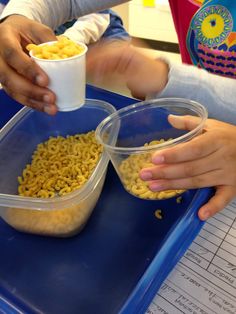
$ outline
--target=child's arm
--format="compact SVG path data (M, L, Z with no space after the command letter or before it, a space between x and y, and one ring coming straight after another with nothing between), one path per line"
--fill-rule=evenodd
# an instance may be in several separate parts
M236 79L227 78L211 74L205 70L196 67L191 65L184 65L177 63L168 62L170 69L168 77L168 83L162 92L157 94L152 94L151 97L181 97L185 98L186 96L191 99L200 102L208 109L209 117L230 123L236 124L236 107L235 103L236 91Z
M62 34L72 40L84 42L86 44L97 42L101 38L105 38L111 40L129 40L130 36L123 26L123 22L121 18L117 13L110 9L99 12L81 17L69 28Z
M93 43L99 40L102 36L106 30L109 25L110 21L110 15L107 13L93 13L95 14L90 14L83 17L81 17L69 28L65 31L63 35L71 39L71 40L83 42L83 43L88 44Z
M68 1L54 0L43 0L45 1L37 0L30 1L28 0L10 0L3 13L1 18L4 18L8 16L13 14L22 15L31 19L39 22L46 25L55 30L59 26L68 21L81 16L87 15L91 13L100 11L125 2L128 2L128 0L104 0L100 1L92 0L72 0Z

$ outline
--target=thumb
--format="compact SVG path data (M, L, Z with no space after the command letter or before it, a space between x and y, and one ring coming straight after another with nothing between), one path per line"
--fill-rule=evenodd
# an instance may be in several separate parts
M235 195L235 190L233 187L229 186L219 186L217 187L216 188L216 192L214 196L204 205L199 209L198 215L201 220L205 220L211 217L217 213L218 212L224 209L224 207L234 199Z
M178 129L184 130L188 130L190 131L197 127L201 122L202 120L201 118L192 116L191 115L179 116L170 114L168 117L168 120L170 124L174 127Z

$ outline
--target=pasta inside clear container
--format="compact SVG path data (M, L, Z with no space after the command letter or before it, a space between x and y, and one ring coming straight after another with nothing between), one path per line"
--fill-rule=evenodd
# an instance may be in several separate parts
M153 167L152 158L152 154L158 150L161 150L190 140L202 132L203 126L207 117L207 112L204 106L192 100L180 98L161 98L159 99L154 99L141 102L122 108L103 120L96 129L96 136L99 142L104 146L125 189L131 194L141 199L154 200L159 200L171 198L182 194L185 190L171 190L154 192L149 189L148 182L141 180L139 174L142 168ZM192 130L187 130L179 129L170 122L169 115L182 117L185 116L191 116L197 119L196 127Z
M22 171L31 160L31 156L38 144L44 142L50 137L73 135L82 133L86 133L96 129L97 125L106 117L115 112L115 108L108 103L98 100L86 99L85 105L79 109L72 112L60 112L54 117L45 114L28 108L24 108L11 119L0 132L0 169L1 173L0 188L0 215L6 222L14 228L20 231L36 234L60 237L66 237L74 235L82 230L91 215L101 193L106 174L109 159L105 152L103 152L96 166L87 181L81 188L67 194L50 198L41 198L21 196L18 195L18 185L17 178L21 175Z

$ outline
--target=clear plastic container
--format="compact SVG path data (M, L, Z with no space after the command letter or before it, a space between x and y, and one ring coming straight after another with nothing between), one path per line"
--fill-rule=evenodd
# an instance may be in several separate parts
M73 135L79 133L85 133L96 129L97 125L106 117L114 112L115 108L108 103L102 101L87 99L84 106L77 110L70 112L60 112L55 116L51 116L28 108L24 108L15 115L0 131L0 215L11 226L20 231L42 235L47 235L59 237L66 237L71 236L77 233L84 227L96 204L102 190L103 185L109 160L107 154L103 153L97 165L89 179L82 188L63 196L58 196L48 199L35 198L19 196L17 191L18 185L17 177L21 174L27 163L30 163L32 154L38 144L47 140L49 136L68 135Z
M96 136L98 141L104 146L125 189L130 193L142 199L161 199L173 197L182 193L184 190L153 192L149 190L148 183L141 180L138 174L142 168L153 166L151 162L151 157L154 152L189 140L201 133L203 128L204 123L207 118L207 111L201 104L187 99L171 98L161 98L163 99L150 100L134 104L121 109L112 114L100 123L96 130ZM168 119L169 114L180 116L193 116L198 118L198 125L191 131L178 129L171 125Z

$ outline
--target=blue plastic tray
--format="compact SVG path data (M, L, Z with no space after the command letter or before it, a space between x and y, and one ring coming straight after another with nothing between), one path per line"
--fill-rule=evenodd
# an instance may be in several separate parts
M95 209L85 229L78 235L72 238L65 239L49 238L17 232L6 224L0 218L0 313L4 313L85 314L111 314L115 313L130 314L144 313L164 280L186 250L200 230L203 224L197 217L197 210L212 194L212 189L202 189L189 191L183 194L182 202L178 204L175 199L160 201L149 201L141 200L130 195L125 191L110 164L103 192ZM89 86L87 90L87 98L101 99L110 102L117 108L133 103L135 100ZM9 98L4 92L0 90L0 127L16 112L22 107ZM157 219L154 214L157 209L161 209L163 213L163 220Z

